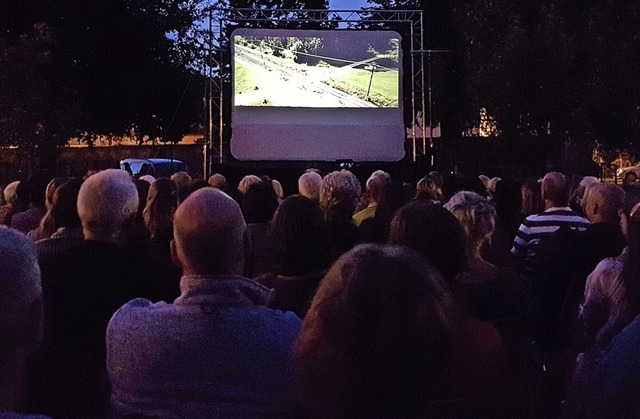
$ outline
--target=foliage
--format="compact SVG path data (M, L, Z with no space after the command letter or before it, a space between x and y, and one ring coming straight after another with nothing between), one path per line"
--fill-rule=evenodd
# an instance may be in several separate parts
M56 38L50 27L43 23L36 23L32 29L12 41L0 39L0 145L18 147L37 160L32 162L33 166L43 166L48 163L39 159L51 158L51 147L65 143L71 135L75 134L83 115L80 109L80 103L75 92L52 82L49 76L53 65L52 49L56 44Z
M86 138L90 142L93 134L122 134L131 123L137 125L141 131L154 137L153 132L158 121L162 123L162 136L171 139L179 139L193 121L199 119L202 107L201 98L203 89L198 77L185 68L197 51L178 48L173 40L167 37L168 32L175 40L187 34L192 26L197 3L190 0L117 0L101 2L72 2L68 0L53 0L45 3L25 0L20 7L8 8L0 19L3 24L7 24L7 37L17 38L16 34L35 22L46 22L59 40L51 52L50 81L54 84L76 91L87 118L80 128L87 133Z
M513 2L506 0L432 0L428 2L381 0L369 0L373 8L398 9L420 8L424 11L425 49L447 49L452 53L438 55L434 63L442 62L450 71L443 74L434 69L434 119L454 108L463 130L479 123L478 109L484 107L495 119L498 130L504 137L535 136L558 142L571 137L587 144L596 141L626 146L634 142L640 133L640 79L636 76L640 70L640 4L633 2L608 1L577 3L566 0L545 0L538 2ZM449 95L459 106L452 108L443 102L443 95ZM446 85L449 76L459 82Z

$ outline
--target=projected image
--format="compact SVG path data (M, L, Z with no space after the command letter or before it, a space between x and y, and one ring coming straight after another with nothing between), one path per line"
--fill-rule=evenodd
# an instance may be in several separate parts
M399 108L399 90L401 74L400 37L396 32L384 31L314 31L237 29L233 34L234 107L352 108Z

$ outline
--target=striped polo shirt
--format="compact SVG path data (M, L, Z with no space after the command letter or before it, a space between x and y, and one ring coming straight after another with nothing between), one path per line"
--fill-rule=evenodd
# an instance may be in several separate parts
M524 262L526 272L528 263L534 256L538 244L541 239L550 235L562 226L564 226L581 231L585 231L590 223L586 218L580 215L568 207L552 207L541 213L528 216L521 224L515 237L511 251L516 257Z

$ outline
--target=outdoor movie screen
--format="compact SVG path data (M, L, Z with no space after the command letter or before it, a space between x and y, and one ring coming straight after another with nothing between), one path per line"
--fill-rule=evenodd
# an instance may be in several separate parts
M395 31L317 30L295 30L240 28L232 32L232 126L231 149L233 156L241 160L343 160L384 161L399 160L404 154L404 135L401 87L402 73L401 36Z

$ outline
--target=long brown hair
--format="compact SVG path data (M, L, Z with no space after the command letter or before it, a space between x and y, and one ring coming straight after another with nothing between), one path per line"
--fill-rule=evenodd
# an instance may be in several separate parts
M342 256L332 267L323 280L304 321L302 331L295 347L296 375L300 385L303 403L312 417L350 418L355 417L422 417L425 403L436 399L451 363L451 355L457 328L458 310L451 293L438 273L418 254L408 249L394 246L360 245Z

